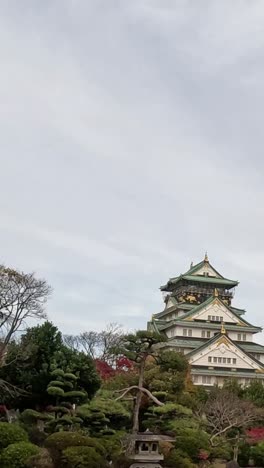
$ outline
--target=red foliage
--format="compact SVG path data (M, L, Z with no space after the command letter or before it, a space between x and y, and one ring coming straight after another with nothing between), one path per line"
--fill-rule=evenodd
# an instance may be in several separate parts
M198 455L198 458L201 460L207 460L209 458L209 454L205 451L201 449Z
M115 371L107 362L97 359L95 361L96 369L99 375L102 380L106 380L114 376L115 375Z
M247 440L249 444L253 444L258 443L264 441L264 427L257 427L247 430L246 434L247 436Z
M134 365L132 361L125 357L120 357L122 358L117 359L116 364L116 369L117 373L129 371L134 369Z
M111 366L105 361L97 359L95 361L96 369L99 375L102 380L106 380L122 373L127 372L133 370L133 364L130 360L125 357L121 357L123 358L118 358L116 362L115 368Z

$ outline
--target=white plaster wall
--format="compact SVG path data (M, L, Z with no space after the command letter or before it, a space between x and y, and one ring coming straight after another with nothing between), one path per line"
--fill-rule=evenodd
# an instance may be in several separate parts
M194 319L207 320L209 315L223 317L223 321L226 322L237 324L238 322L238 318L226 307L220 302L218 298L214 298L216 299L210 304L204 307L203 309L193 316Z
M207 385L212 386L214 385L223 386L225 381L228 377L228 375L225 377L211 375L210 383L203 383L202 379L202 375L198 375L194 374L193 373L192 378L194 385ZM252 379L246 378L237 378L238 383L242 385L243 386L247 386L249 385L251 381L255 380L254 376ZM264 384L264 380L261 380L263 385ZM195 378L194 380L194 376L196 376Z
M190 358L190 363L193 365L200 365L213 367L218 366L230 368L257 369L259 368L258 364L243 353L234 346L229 344L229 346L225 345L215 346L213 346L205 349ZM231 363L229 364L209 362L208 359L209 356L213 358L216 357L236 359L236 364Z
M195 272L195 275L203 275L205 273L209 275L207 276L213 277L217 277L219 278L220 276L216 274L216 272L207 264L206 264L200 268L200 269Z
M206 323L202 328L192 327L192 323L189 324L184 327L179 325L176 325L171 328L167 331L167 335L168 337L177 336L185 336L188 338L188 333L187 331L187 336L183 334L183 329L192 330L192 336L190 337L189 338L193 337L196 338L205 338L210 339L206 337L208 336L202 337L202 331L204 330L205 332L209 331L211 332L210 337L211 338L215 335L213 334L220 332L221 328L221 324L217 329L213 329L206 328ZM228 331L228 335L232 340L237 341L238 339L238 332L230 331ZM253 334L247 331L246 336L246 341L251 342L252 340ZM245 341L242 338L243 338L243 334L244 333L240 332L241 335L241 341ZM263 356L263 363L264 361L264 354Z
M251 342L253 339L253 333L249 332L228 331L228 335L232 340L237 341L238 339L238 334L242 335L241 336L241 341L246 341ZM243 340L243 334L246 334L246 340Z

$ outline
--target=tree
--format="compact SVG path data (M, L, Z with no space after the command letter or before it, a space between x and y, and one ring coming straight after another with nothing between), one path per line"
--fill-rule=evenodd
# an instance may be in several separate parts
M79 335L64 335L64 341L67 346L71 348L85 351L92 359L102 361L107 363L111 366L115 366L117 357L114 351L121 344L124 334L121 326L115 323L110 323L106 328L106 329L99 332L95 331L86 331Z
M210 435L210 442L212 446L217 445L216 439L222 437L234 439L240 431L243 431L258 420L262 416L263 418L263 411L255 407L251 402L244 400L240 400L237 395L229 392L225 389L214 389L205 404L200 408L200 414L207 426Z
M253 380L250 384L245 390L244 395L244 397L252 402L257 406L259 407L263 407L264 405L264 387L261 381L257 380Z
M154 346L166 339L160 335L161 334L145 331L138 331L134 334L125 335L121 346L116 351L118 355L123 355L135 363L138 367L139 374L138 377L138 385L131 386L120 391L123 394L116 400L123 398L128 393L132 391L136 391L135 405L133 411L133 423L132 432L135 433L139 431L139 412L143 393L153 400L156 404L161 406L163 405L149 390L144 387L144 375L147 359L151 357L155 359L157 355L157 351Z
M60 368L65 372L70 372L78 376L78 386L86 392L90 398L100 386L100 381L95 369L95 366L91 358L83 353L70 349L63 344L62 336L56 326L49 322L45 322L43 325L30 328L27 331L21 338L20 342L12 342L9 346L5 361L5 365L0 370L0 376L11 384L18 387L26 392L18 398L10 398L2 394L2 403L14 404L21 408L30 407L28 408L42 407L49 403L48 397L46 391L48 384L53 378L52 373L56 368Z
M52 290L45 280L36 278L34 273L25 273L0 265L0 332L1 336L0 363L2 363L9 343L16 332L24 326L28 318L42 319L46 317L45 308L46 302Z

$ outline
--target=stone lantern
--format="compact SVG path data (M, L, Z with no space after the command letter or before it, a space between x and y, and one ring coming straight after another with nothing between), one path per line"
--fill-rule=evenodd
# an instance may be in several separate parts
M159 442L163 441L174 442L173 438L166 436L154 434L148 430L143 433L138 433L133 437L134 445L134 452L129 458L135 462L129 468L163 468L160 464L164 457L159 451Z

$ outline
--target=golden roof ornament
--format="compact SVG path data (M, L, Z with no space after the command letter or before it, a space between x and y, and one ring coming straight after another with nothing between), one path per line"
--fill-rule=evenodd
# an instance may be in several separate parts
M207 251L205 253L204 262L209 262Z
M221 333L222 334L226 334L225 324L222 320Z
M219 295L218 289L216 287L214 290L214 297L218 297Z

